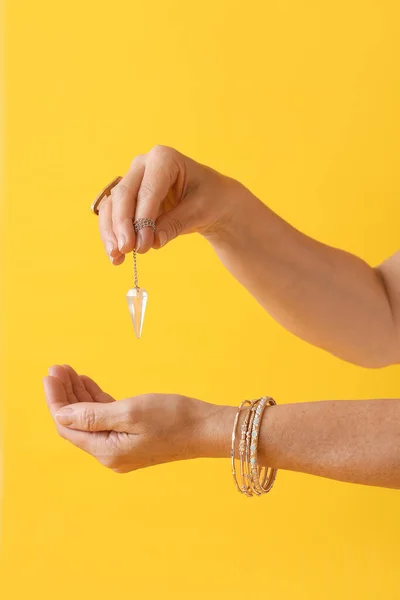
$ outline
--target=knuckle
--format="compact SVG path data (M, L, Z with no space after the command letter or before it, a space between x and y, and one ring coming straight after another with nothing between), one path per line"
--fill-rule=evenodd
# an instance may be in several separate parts
M112 222L110 217L110 219L99 221L99 231L101 238L104 242L105 241L109 238L113 238Z
M133 423L137 420L137 416L138 410L137 412L137 407L133 405L126 407L126 411L125 409L122 419L125 424L129 425Z
M169 221L169 225L171 236L172 238L178 237L182 231L183 227L182 223L179 219L173 218Z
M137 203L140 204L144 202L148 198L152 195L153 191L153 186L151 182L149 181L143 180L143 181L140 187L137 198Z
M121 214L117 214L114 216L113 221L113 226L119 227L125 227L125 226L133 229L133 224L132 219L131 217L127 217Z
M123 180L117 184L111 191L111 199L114 201L118 201L122 199L129 190L128 186L126 184Z
M95 430L94 429L97 423L97 419L96 415L94 411L88 408L85 408L81 415L81 423L86 426L89 431Z
M99 216L103 214L102 213L104 214L105 209L109 207L111 200L109 195L101 200L100 205L98 210L99 212Z
M149 151L149 156L155 159L162 160L163 160L172 156L173 150L173 149L167 146L163 145L156 145Z
M134 168L142 164L143 163L144 155L142 154L138 154L140 155L136 155L131 161L131 168Z

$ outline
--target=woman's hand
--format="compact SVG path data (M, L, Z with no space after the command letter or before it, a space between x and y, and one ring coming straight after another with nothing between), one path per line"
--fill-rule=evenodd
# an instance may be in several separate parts
M136 248L141 253L145 253L151 248L159 248L179 235L193 232L212 233L223 227L235 213L235 199L240 193L240 184L194 161L171 148L156 145L148 154L138 156L134 159L128 172L112 191L111 196L101 202L99 210L99 220L100 234L107 253L115 266L123 263L124 255ZM140 218L149 218L156 221L156 234L149 228L142 229L136 238L132 222Z
M124 473L152 465L191 458L229 456L229 438L234 416L230 407L217 406L177 395L148 395L117 401L104 391L89 377L78 375L70 366L56 366L49 369L50 376L44 379L45 392L48 406L60 436L92 455L105 466L119 473Z

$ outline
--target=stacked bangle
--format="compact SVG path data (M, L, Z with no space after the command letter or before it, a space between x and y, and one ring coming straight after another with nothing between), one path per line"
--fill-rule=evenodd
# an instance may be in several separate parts
M232 466L232 474L234 481L236 487L239 492L244 493L246 488L243 484L243 455L245 447L243 435L246 431L247 427L243 423L241 430L242 435L239 444L239 455L242 459L240 466L240 471L241 481L239 484L237 477L235 459L235 450L237 429L239 420L243 407L247 405L247 404L251 405L250 401L244 400L240 405L236 414L232 434L231 462Z
M238 409L234 422L232 437L231 457L232 473L235 485L238 491L249 497L255 495L259 496L268 492L272 489L277 473L276 469L265 467L260 467L258 463L258 446L259 434L263 415L266 408L277 404L272 398L266 397L259 398L261 399L250 401L246 400L241 403ZM238 481L235 459L235 453L237 430L240 417L244 409L246 410L240 430L241 434L239 443L240 481Z

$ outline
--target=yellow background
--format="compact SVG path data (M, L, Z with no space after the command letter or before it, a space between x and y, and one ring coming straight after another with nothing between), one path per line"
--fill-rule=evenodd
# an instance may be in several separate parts
M251 597L312 600L397 598L400 592L399 555L400 524L397 492L342 484L282 471L270 497L248 501L234 491L228 461L198 461L159 467L119 477L57 437L43 398L41 379L51 363L66 362L96 378L113 396L122 397L148 391L184 393L213 402L237 404L242 398L272 393L280 403L322 399L399 396L399 368L370 372L344 363L297 340L277 326L222 268L206 242L192 235L140 260L141 282L150 294L143 340L135 341L124 297L131 283L131 263L113 270L103 252L89 205L97 190L117 174L125 172L134 156L158 143L167 144L244 182L277 212L308 234L353 252L375 265L399 246L400 34L398 1L365 0L312 1L132 0L99 1L7 0L5 7L5 187L2 210L3 333L3 434L5 465L0 596L6 600L112 598L232 599Z

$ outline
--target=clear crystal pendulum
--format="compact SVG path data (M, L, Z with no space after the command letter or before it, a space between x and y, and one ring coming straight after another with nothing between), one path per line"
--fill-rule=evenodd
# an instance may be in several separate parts
M147 292L139 287L137 269L137 253L135 248L133 252L134 280L134 288L130 289L127 294L127 299L136 337L139 338L141 337L144 319L147 303L148 296ZM154 235L156 232L156 225L154 221L148 218L140 218L134 221L134 230L136 234L142 229L146 227L150 227Z
M127 300L134 328L134 331L137 338L141 337L144 319L148 296L147 292L143 289L139 287L138 280L136 256L136 250L133 251L134 271L134 288L130 289L127 294Z

